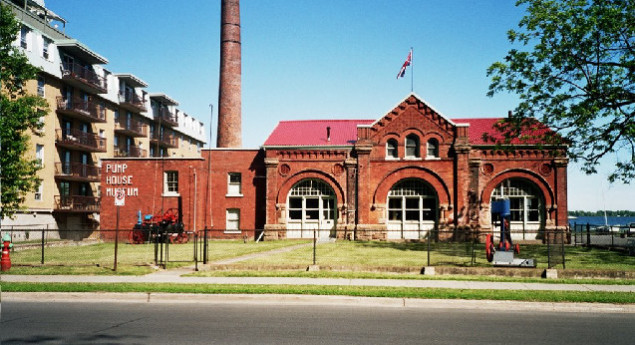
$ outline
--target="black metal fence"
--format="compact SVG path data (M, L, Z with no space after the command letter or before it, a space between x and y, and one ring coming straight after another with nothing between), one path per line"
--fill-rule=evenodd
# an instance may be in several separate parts
M591 247L596 247L610 249L618 249L626 251L633 255L635 254L635 227L623 226L597 225L587 223L585 224L578 224L574 223L571 227L571 232L574 245L579 245Z
M467 230L440 231L436 230L358 230L351 235L350 231L329 231L313 230L290 232L271 230L259 230L227 231L222 229L191 231L179 233L156 232L147 234L140 240L129 230L69 230L23 229L2 229L2 235L9 233L14 243L11 253L12 267L35 273L48 269L55 273L75 273L113 270L138 274L143 273L154 267L198 266L202 264L220 264L239 269L290 269L315 265L345 270L357 270L418 271L425 266L478 267L491 267L491 263L487 261L485 239L487 233ZM539 268L565 267L567 255L580 249L570 245L570 234L566 232L531 232L511 233L512 242L520 244L520 252L514 256L534 260ZM493 232L494 243L499 243L498 233ZM297 237L292 239L283 237L290 234ZM586 252L582 255L594 255Z

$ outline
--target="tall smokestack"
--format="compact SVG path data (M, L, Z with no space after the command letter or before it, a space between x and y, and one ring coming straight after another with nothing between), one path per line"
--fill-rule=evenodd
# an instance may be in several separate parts
M221 36L220 59L219 104L218 114L217 147L222 148L238 148L242 146L241 131L241 52L240 29L240 19L239 0L222 0L221 7Z

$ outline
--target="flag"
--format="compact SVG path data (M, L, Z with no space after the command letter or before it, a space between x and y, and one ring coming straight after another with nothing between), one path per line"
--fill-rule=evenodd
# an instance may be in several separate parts
M404 77L407 67L411 65L412 57L412 50L411 49L397 76L397 79Z

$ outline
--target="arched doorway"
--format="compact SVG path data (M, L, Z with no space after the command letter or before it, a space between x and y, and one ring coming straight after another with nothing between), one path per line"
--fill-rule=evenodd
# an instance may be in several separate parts
M400 181L393 186L390 190L387 197L387 218L388 239L419 239L424 237L428 231L434 229L437 220L438 206L438 198L436 192L429 184L422 180L418 179L406 179Z
M317 236L321 238L328 238L335 229L337 215L336 208L336 199L334 191L328 184L323 181L315 179L306 179L299 182L291 188L287 198L287 238L313 238L313 230L317 231Z
M522 178L510 178L503 181L493 189L491 196L491 201L499 199L510 199L510 228L512 232L512 239L520 239L535 238L539 230L543 229L545 221L544 197L538 187L532 181ZM493 225L498 228L498 224Z

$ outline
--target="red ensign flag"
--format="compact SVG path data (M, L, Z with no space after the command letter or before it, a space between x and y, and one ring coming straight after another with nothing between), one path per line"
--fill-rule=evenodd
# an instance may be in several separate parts
M411 50L408 55L399 72L397 76L397 79L404 77L407 67L411 65L412 57L412 50Z

